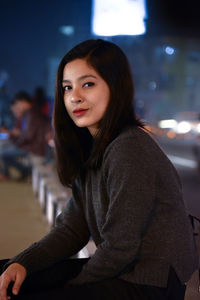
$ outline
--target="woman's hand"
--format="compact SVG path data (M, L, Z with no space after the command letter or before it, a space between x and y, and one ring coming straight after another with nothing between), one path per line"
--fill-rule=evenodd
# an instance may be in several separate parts
M26 277L27 273L25 268L21 265L17 263L13 263L8 267L0 277L0 300L6 300L11 298L8 296L7 295L7 290L8 286L11 282L15 282L14 283L12 290L12 294L17 295L19 292L21 286Z

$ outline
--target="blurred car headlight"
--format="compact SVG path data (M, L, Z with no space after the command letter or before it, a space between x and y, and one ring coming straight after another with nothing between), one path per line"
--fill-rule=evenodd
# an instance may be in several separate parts
M167 120L162 120L158 122L158 126L161 128L171 128L171 129L176 127L177 125L177 121L173 119L169 119Z
M188 133L191 129L191 125L190 123L186 121L183 121L179 123L178 124L176 128L176 132L180 134L183 134Z

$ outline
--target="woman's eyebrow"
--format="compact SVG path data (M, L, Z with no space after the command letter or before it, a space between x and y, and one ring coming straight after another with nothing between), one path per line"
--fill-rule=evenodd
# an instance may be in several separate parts
M95 78L93 79L97 79L97 77L96 76L91 74L89 74L81 76L77 79L80 81L81 81L90 77ZM67 79L63 79L62 83L70 83L71 81Z
M86 74L88 75L84 75L80 77L79 76L79 80L83 80L89 77L91 77L97 79L97 77L96 76L91 74Z

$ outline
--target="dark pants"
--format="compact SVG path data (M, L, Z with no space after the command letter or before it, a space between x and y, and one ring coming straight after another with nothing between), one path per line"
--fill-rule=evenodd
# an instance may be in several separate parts
M107 300L105 299L114 300L183 300L185 292L185 285L182 285L176 275L176 274L171 267L170 271L167 288L161 288L152 286L133 284L117 278L103 280L98 282L79 285L67 285L66 282L71 279L77 276L81 270L83 265L89 260L87 259L70 259L58 263L51 267L28 276L22 285L19 296L12 296L11 299L22 300L28 299L43 300L47 299L50 300L73 300ZM6 261L0 261L0 273L2 273L2 267ZM11 291L12 285L10 285L8 293L12 295Z

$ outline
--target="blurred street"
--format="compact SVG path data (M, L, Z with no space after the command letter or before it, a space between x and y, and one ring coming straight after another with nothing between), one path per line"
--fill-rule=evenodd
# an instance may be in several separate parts
M198 174L197 165L194 155L193 150L193 144L191 141L181 140L171 140L165 137L159 138L157 140L159 144L164 151L168 156L176 168L181 178L183 189L183 195L186 206L189 212L190 213L200 218L200 175Z

